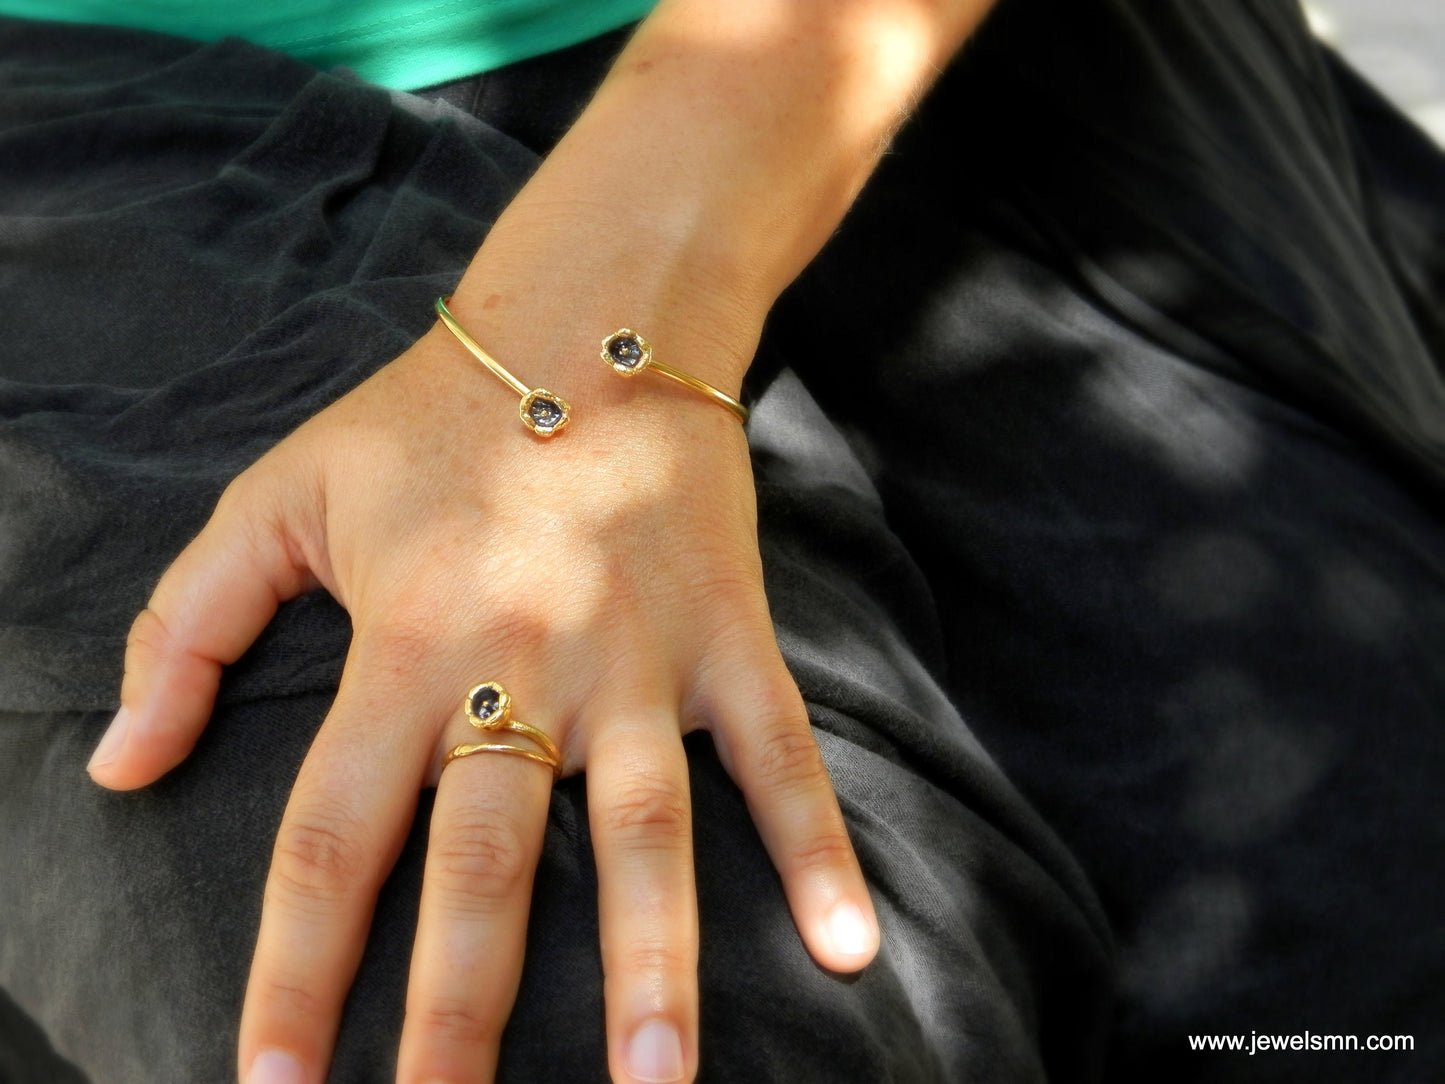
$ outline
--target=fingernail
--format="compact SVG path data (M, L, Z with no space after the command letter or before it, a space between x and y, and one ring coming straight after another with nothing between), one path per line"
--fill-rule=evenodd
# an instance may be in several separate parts
M305 1074L300 1062L289 1054L278 1050L268 1050L259 1054L252 1063L244 1084L304 1084Z
M95 750L87 766L87 771L92 771L97 768L105 766L115 760L119 753L130 725L130 712L123 706L115 716Z
M860 908L852 902L843 902L834 907L827 920L826 928L835 950L842 955L853 956L865 954L871 949L873 940L871 930Z
M647 1084L666 1084L681 1079L685 1073L681 1040L676 1029L666 1020L655 1018L646 1022L637 1029L630 1042L627 1060L628 1071L634 1078Z

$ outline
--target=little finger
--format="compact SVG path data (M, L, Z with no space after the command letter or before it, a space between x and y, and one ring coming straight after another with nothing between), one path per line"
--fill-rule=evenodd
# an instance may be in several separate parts
M871 899L801 696L774 645L768 650L740 653L709 672L712 687L725 692L711 699L714 736L723 762L744 795L764 843L780 874L796 924L812 956L825 967L838 972L858 971L871 961L879 946L879 930ZM753 697L737 697L740 687L757 690Z

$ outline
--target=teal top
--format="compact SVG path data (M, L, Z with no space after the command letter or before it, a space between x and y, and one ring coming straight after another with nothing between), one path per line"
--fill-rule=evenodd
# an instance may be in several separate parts
M0 0L0 14L150 29L209 42L232 35L291 54L318 67L346 66L367 80L398 89L411 90L475 74L576 43L642 18L657 0L242 0L220 3L203 0Z

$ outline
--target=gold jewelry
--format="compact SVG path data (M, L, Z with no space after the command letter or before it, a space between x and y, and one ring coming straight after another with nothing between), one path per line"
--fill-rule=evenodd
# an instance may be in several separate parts
M561 754L554 742L539 729L511 718L511 697L499 682L490 681L474 686L463 700L463 709L473 726L486 734L507 731L522 735L536 744L541 752L522 746L499 742L463 743L452 748L443 760L443 769L455 759L483 752L498 752L527 758L552 768L554 779L560 775Z
M633 376L645 370L651 370L700 392L731 411L745 424L748 419L750 410L738 400L709 384L654 358L651 345L644 337L628 328L622 328L603 340L601 358L622 376Z
M519 411L521 422L538 435L546 438L561 430L570 419L570 406L561 397L542 388L530 389L487 353L460 325L446 306L449 296L436 298L434 306L436 312L450 332L485 366L521 396Z

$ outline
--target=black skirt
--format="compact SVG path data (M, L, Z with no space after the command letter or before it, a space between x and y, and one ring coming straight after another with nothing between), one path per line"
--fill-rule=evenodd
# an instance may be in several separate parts
M883 952L856 980L825 974L806 955L743 803L704 734L689 736L702 928L703 1081L1427 1080L1445 1073L1445 438L1445 156L1310 37L1294 4L1261 0L1003 0L902 133L837 235L775 307L746 387L768 596L785 656L803 691L883 924ZM224 679L214 718L189 760L143 792L109 793L82 770L118 699L125 633L163 569L204 522L225 483L283 436L411 345L500 212L600 80L619 35L422 95L394 94L232 39L207 46L149 33L0 19L0 1078L8 1083L232 1080L236 1031L272 840L295 772L334 694L351 632L346 613L324 593L293 600ZM504 1081L606 1079L595 886L582 779L555 789L518 1006L503 1046ZM341 1028L332 1080L392 1079L430 808L425 795L412 837L386 887ZM1250 1035L1412 1036L1409 1052L1200 1053L1190 1036Z

